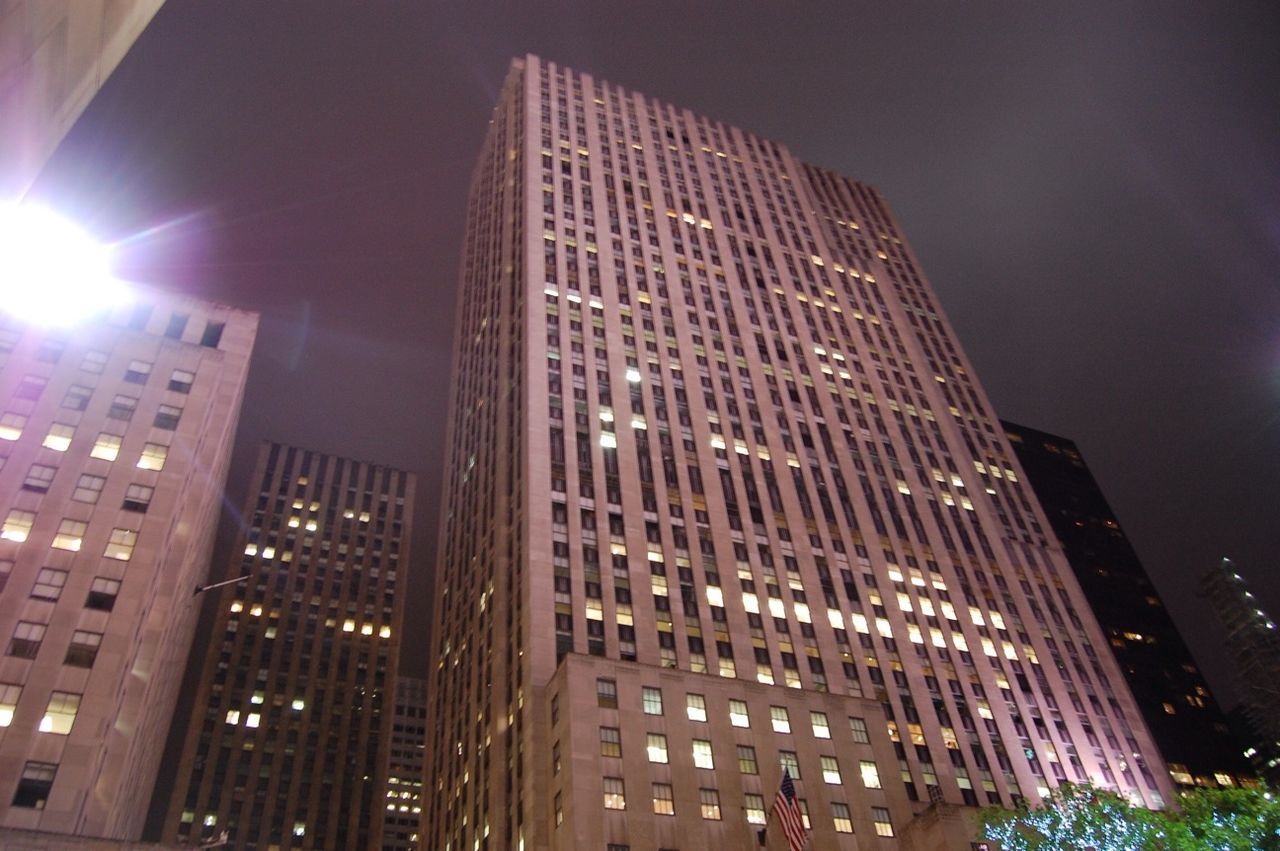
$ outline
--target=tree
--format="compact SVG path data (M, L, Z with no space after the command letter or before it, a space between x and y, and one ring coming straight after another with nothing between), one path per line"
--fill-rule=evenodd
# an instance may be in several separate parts
M1199 790L1183 794L1179 800L1180 811L1162 813L1169 826L1170 844L1166 847L1180 851L1280 851L1280 797L1264 789L1219 789L1215 790Z
M1002 851L1134 851L1170 847L1156 843L1167 838L1169 831L1162 814L1135 806L1118 794L1089 786L1066 783L1050 792L1049 799L1034 810L1023 806L1014 810L989 808L983 812L984 827L983 838L998 842Z
M1181 794L1173 807L1158 812L1135 806L1118 794L1086 785L1065 784L1051 792L1048 800L1034 810L1024 806L1014 810L991 808L983 811L983 838L997 842L1004 851L1222 851L1280 851L1280 797L1264 789L1234 789L1196 790Z

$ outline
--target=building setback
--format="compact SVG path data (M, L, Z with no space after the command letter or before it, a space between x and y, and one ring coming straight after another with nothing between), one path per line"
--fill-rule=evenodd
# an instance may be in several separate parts
M416 851L419 847L418 841L425 753L426 681L415 677L401 676L396 679L393 723L390 742L383 840L383 851Z
M258 316L195 300L140 293L133 304L61 331L27 325L0 313L0 639L0 826L121 839L138 839L198 615L190 590L205 579Z
M246 577L245 581L207 592L214 611L207 652L191 664L200 666L194 700L172 789L156 790L169 798L160 839L195 843L221 840L227 849L367 849L380 847L392 713L388 711L403 618L403 571L408 562L415 479L408 472L268 442L260 449L233 557L223 578Z
M960 805L1035 801L1064 780L1094 781L1154 807L1173 790L1132 696L974 375L886 204L872 188L797 160L784 146L531 56L512 63L474 173L466 226L444 488L429 708L424 846L433 849L677 849L749 847L787 768L817 848L865 848L900 834L931 799Z
M1176 784L1183 786L1233 786L1252 773L1224 716L1157 592L1075 444L1066 438L1007 422L1001 424L1104 632Z

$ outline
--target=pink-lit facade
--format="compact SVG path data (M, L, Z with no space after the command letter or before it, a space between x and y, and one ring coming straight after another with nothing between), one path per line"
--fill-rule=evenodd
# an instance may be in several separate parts
M474 175L464 252L437 589L423 839L429 849L681 849L750 846L786 767L795 775L816 848L906 847L907 824L933 800L966 806L1033 801L1062 781L1095 781L1155 807L1170 795L1166 770L991 408L894 218L875 189L799 161L784 146L530 56L511 65Z

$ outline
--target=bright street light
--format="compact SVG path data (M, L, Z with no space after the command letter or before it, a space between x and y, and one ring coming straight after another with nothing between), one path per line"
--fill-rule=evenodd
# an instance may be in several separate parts
M99 243L76 225L47 209L27 204L11 203L0 205L0 308L27 322L45 326L68 327L103 311L130 301L129 287L112 275L110 268L110 247Z

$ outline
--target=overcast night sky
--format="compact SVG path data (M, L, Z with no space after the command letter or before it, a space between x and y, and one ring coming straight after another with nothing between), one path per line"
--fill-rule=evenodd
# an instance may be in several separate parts
M1204 668L1230 705L1217 633L1194 596L1196 578L1222 555L1231 555L1273 615L1280 615L1280 24L1273 3L915 4L559 3L270 4L168 0L55 156L34 191L113 241L127 239L126 268L134 279L260 311L263 319L245 404L229 498L240 505L255 445L268 438L411 469L422 475L406 660L423 672L455 300L467 180L509 59L531 52L785 143L797 156L878 186L887 195L1001 417L1075 439Z

